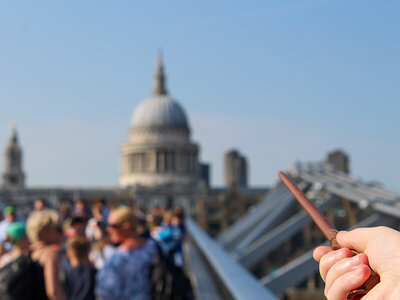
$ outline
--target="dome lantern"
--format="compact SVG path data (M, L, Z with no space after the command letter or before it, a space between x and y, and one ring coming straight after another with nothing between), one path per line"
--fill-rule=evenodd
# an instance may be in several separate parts
M154 96L161 95L166 95L168 94L165 86L165 78L163 64L163 60L161 50L158 55L158 60L154 79L154 83L152 95Z

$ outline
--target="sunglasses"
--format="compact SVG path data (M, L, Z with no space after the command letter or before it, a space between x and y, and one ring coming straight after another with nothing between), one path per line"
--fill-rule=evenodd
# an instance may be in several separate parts
M108 224L108 227L115 229L117 229L121 228L121 224Z

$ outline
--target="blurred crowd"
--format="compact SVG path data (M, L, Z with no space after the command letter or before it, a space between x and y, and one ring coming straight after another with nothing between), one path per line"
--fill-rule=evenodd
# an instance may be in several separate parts
M61 205L58 211L47 208L45 199L37 199L34 204L34 210L26 220L18 219L16 208L8 205L4 210L4 218L0 223L0 293L3 299L72 299L76 300L109 299L161 299L194 299L190 283L184 271L184 258L182 244L185 239L186 232L183 209L178 207L171 211L157 206L147 213L139 207L131 207L125 206L109 207L103 198L89 205L79 200L71 207Z

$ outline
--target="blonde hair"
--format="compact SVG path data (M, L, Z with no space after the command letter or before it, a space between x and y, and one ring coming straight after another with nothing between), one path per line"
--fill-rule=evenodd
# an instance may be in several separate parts
M117 219L121 225L124 224L129 224L133 230L135 228L137 224L137 220L130 207L119 207L118 208L112 209L110 213L110 215L111 215Z
M40 240L40 234L43 229L50 226L57 226L59 222L59 217L56 211L48 209L45 210L33 212L28 217L26 229L28 237L31 242L36 242Z

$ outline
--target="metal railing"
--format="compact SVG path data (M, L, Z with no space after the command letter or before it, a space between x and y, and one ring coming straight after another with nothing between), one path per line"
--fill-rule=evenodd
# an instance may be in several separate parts
M191 244L196 248L208 266L208 269L214 279L224 298L228 299L247 300L259 299L268 300L277 300L276 296L266 288L262 286L256 277L255 277L241 265L236 261L221 246L198 227L193 220L189 219L188 218L187 223L188 232Z

